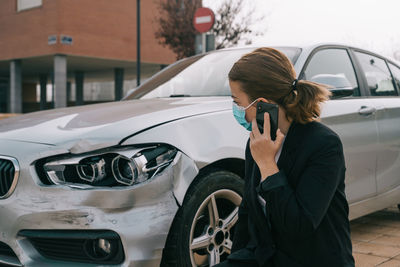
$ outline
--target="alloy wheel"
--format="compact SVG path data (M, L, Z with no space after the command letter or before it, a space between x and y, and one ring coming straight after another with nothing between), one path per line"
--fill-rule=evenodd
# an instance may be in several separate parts
M220 262L230 254L232 245L233 235L233 229L238 219L238 209L242 199L240 195L234 191L227 189L222 189L214 192L205 199L199 207L195 215L190 231L190 238L189 242L190 246L190 254L192 266L196 266L200 267L207 266L212 266Z

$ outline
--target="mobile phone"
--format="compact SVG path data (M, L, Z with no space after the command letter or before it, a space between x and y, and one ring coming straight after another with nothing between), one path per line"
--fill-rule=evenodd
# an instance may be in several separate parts
M278 105L261 101L260 100L257 104L256 119L258 127L261 133L263 133L264 119L264 113L267 112L269 113L270 121L270 135L272 140L276 140L276 132L278 128L278 111L279 113Z

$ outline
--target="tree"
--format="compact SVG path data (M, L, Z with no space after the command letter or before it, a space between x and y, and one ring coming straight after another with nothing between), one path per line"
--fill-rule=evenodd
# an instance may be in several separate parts
M155 34L156 37L163 46L169 46L177 56L177 59L179 59L193 55L195 52L194 47L196 31L193 26L192 22L195 12L202 4L202 0L158 0L158 7L160 16L156 18L156 22L158 23L159 27Z
M202 5L202 0L156 0L158 3L159 15L155 20L158 26L155 36L163 46L167 46L171 48L177 56L177 59L195 55L194 43L197 32L194 28L192 23L195 11ZM263 34L260 32L255 32L251 29L251 25L264 19L264 17L252 18L255 8L251 9L245 14L241 14L243 10L243 0L225 0L217 10L215 16L215 22L213 27L210 32L215 33L216 45L216 49L219 49L232 46L237 45L239 40L244 39L247 45L251 43L250 34L259 35Z

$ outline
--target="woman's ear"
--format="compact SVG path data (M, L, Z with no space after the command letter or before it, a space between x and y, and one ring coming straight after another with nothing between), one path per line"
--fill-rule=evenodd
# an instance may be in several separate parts
M258 98L259 100L267 103L273 103L273 101L268 100L262 97Z

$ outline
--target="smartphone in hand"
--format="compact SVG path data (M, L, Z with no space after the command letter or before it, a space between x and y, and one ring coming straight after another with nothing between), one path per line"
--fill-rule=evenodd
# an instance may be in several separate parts
M270 135L272 140L276 140L276 132L278 128L278 111L279 113L278 105L261 101L260 100L257 104L256 119L258 127L261 133L263 133L264 119L264 113L267 112L269 113L270 121Z

